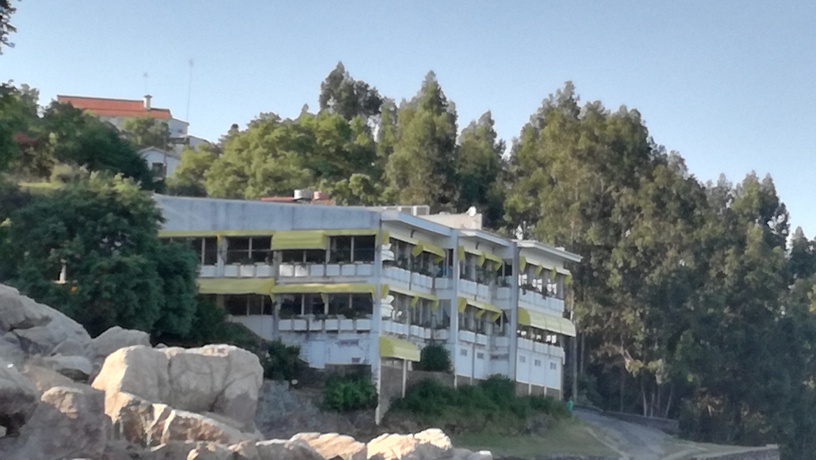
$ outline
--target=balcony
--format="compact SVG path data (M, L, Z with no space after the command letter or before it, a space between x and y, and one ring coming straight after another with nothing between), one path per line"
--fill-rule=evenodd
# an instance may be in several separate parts
M199 269L199 277L204 278L218 277L217 265L202 265Z
M362 264L351 263L347 264L280 264L280 277L370 277L373 273L373 264Z
M356 319L334 318L321 319L311 318L292 318L290 319L281 319L278 323L278 330L281 332L317 332L321 331L332 332L348 331L349 332L361 332L370 331L371 327L371 319Z
M476 296L477 299L487 302L492 301L491 297L490 286L464 279L459 279L459 285L460 295L463 294L466 296Z
M429 291L434 287L434 278L404 269L397 267L386 267L383 271L383 277L389 280L396 281L409 286L409 288L418 288ZM437 278L438 281L443 278Z
M564 310L564 301L553 297L545 297L541 294L532 290L519 289L519 306L531 306L550 311L560 316Z

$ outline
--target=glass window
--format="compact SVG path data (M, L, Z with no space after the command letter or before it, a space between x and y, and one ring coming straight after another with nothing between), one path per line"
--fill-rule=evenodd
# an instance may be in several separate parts
M369 316L373 314L373 297L369 294L351 294L351 304L354 314L354 318L360 318Z
M304 254L302 250L281 250L281 257L282 263L289 264L294 264L303 263Z
M352 255L352 236L336 236L331 238L330 249L331 247L331 263L347 263L352 261L351 257Z
M326 259L326 250L305 250L305 259L306 263L317 264L321 264L325 263Z
M231 237L227 239L227 251L226 264L235 264L237 263L244 264L251 262L250 258L250 238L244 237Z
M350 312L350 298L349 294L334 294L328 296L328 315L348 315Z
M271 263L272 259L271 246L271 238L267 236L262 237L254 237L250 239L250 257L254 263Z
M321 295L317 294L310 294L305 296L305 307L306 314L317 315L325 315L325 306Z
M203 252L202 265L216 265L218 262L218 242L216 237L208 237L203 239Z
M286 294L281 297L280 318L285 319L302 315L302 306L303 296L299 294Z
M230 315L237 316L246 316L248 313L247 296L241 295L229 295L225 297L225 307L227 311Z
M356 262L370 263L374 261L375 253L375 246L376 236L356 236L353 240L354 251L353 252L353 261Z

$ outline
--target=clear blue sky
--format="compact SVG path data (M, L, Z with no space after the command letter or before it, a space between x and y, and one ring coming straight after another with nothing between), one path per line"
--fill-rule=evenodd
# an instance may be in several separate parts
M148 73L147 91L154 96L154 106L170 108L178 119L187 117L188 60L195 60L189 116L192 134L216 140L234 122L243 126L260 112L275 112L285 117L297 116L304 104L316 109L320 83L340 59L353 76L377 87L382 94L398 100L413 97L427 71L434 70L447 96L457 104L460 129L485 111L492 110L500 136L510 142L546 96L571 79L584 101L601 100L609 109L624 105L640 110L655 141L683 154L692 173L702 180L715 180L721 172L736 182L753 169L761 176L770 173L791 213L793 226L802 225L810 238L816 231L816 214L811 203L816 194L814 136L816 120L816 1L537 1L519 2L477 1L346 2L194 1L22 0L12 20L19 32L11 37L18 45L0 56L0 78L39 87L44 104L59 94L139 99L145 92L144 72Z

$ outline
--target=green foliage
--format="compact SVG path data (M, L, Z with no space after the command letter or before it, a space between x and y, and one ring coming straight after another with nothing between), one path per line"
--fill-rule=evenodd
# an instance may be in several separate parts
M126 119L122 127L122 131L134 146L138 149L153 147L163 150L169 151L173 148L170 142L170 132L167 122L151 117L141 117L137 118Z
M2 54L2 46L13 46L13 44L8 41L8 34L16 32L16 28L10 24L10 17L17 9L11 5L11 0L0 0L0 54Z
M416 365L417 370L436 372L452 372L452 365L448 351L443 345L437 344L430 344L422 349L420 357L420 362Z
M181 159L179 165L174 172L172 176L167 179L168 193L172 195L193 196L207 196L207 191L205 185L205 176L207 172L216 161L219 154L217 148L208 144L201 144L194 149L186 148L181 152Z
M189 249L175 245L162 247L157 236L161 216L150 196L142 192L134 182L120 177L110 178L93 172L87 181L71 184L53 193L37 197L32 203L13 212L4 251L8 252L10 265L5 271L13 284L35 299L59 309L78 321L94 336L115 325L144 330L159 336L165 333L185 334L189 331L194 309L196 259ZM64 264L69 281L65 284L54 284Z
M339 412L345 412L357 410L372 409L377 406L377 395L376 388L367 376L333 376L327 379L324 392L323 407L327 410Z
M281 380L288 381L299 380L307 365L300 357L300 348L296 346L287 346L278 340L266 343L266 352L262 361L265 378L273 380Z
M490 112L486 112L477 122L473 122L464 129L459 138L456 171L456 182L459 187L459 211L465 211L472 205L485 213L485 225L491 228L498 227L503 216L503 207L504 195L503 178L505 165L502 158L505 148L504 142L499 139L494 127L495 123Z
M422 380L408 389L404 398L393 401L389 415L398 418L410 417L423 424L438 426L451 426L458 433L487 432L513 434L529 431L535 420L545 417L556 419L569 417L563 402L545 396L526 396L520 397L515 395L515 383L506 377L495 375L474 386L466 385L452 388L432 379Z
M340 61L322 84L319 99L320 111L337 114L348 120L358 117L368 118L378 115L383 101L376 89L364 82L355 80L350 76Z

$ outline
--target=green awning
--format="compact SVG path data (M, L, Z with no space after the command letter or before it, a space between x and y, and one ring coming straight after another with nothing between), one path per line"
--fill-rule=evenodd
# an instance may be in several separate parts
M375 285L371 284L352 284L348 283L338 284L328 284L311 283L307 284L295 284L277 285L271 290L273 294L287 294L324 293L328 294L341 293L365 293L374 295L375 289Z
M297 230L293 231L284 231L276 232L272 240L272 250L293 250L297 249L310 250L326 250L328 242L328 237L324 231L320 230Z
M519 272L523 272L525 269L527 265L527 261L526 257L522 256L520 256L519 261Z
M275 279L251 278L240 279L224 278L211 279L205 278L197 280L198 288L200 294L261 294L270 295L275 286Z
M388 336L380 336L379 340L380 356L386 358L395 358L409 361L418 362L420 361L420 350L411 342Z

